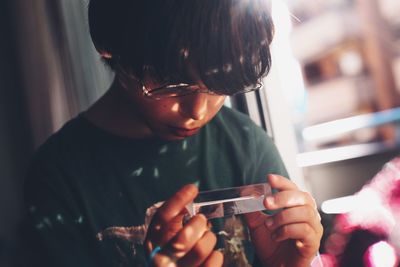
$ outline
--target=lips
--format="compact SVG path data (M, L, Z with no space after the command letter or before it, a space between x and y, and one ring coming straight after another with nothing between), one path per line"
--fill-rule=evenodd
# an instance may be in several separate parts
M169 126L169 128L174 135L181 137L186 137L191 136L197 133L200 129L200 127L188 129L189 128L183 128L171 126Z

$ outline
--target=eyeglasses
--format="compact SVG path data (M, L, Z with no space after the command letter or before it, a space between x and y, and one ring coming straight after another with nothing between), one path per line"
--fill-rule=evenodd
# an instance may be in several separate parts
M159 100L169 98L181 97L189 95L202 93L212 95L228 95L228 94L218 93L213 91L213 90L201 88L199 85L195 84L179 83L175 84L165 83L161 86L151 89L147 88L143 81L128 73L122 69L120 69L120 73L127 77L135 80L142 85L142 95L155 100ZM244 89L232 94L233 93L229 93L229 97L230 96L247 93L261 89L263 86L263 82L259 81L254 84L244 88Z
M189 95L202 93L212 95L225 95L222 93L217 93L211 90L207 89L203 89L198 85L193 85L184 83L172 84L168 84L155 88L149 90L142 81L142 92L143 96L151 98L157 100L168 98L181 97ZM254 91L261 89L263 85L262 82L257 82L255 85L247 87L240 91L233 94L229 94L230 96L240 94L246 93Z

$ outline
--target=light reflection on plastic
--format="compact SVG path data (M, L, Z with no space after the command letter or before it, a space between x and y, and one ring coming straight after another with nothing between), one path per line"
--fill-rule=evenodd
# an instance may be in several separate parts
M398 262L398 261L395 250L391 245L384 241L380 241L380 242L374 244L370 246L364 256L364 260L366 261L366 266L371 267L393 267L397 266Z

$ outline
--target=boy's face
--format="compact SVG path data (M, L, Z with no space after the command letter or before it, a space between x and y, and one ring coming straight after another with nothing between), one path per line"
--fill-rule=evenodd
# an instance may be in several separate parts
M143 95L140 84L136 81L123 79L124 87L132 101L135 108L140 118L142 130L148 130L149 136L157 136L163 139L170 140L177 140L194 135L207 123L212 119L224 104L225 96L219 95L213 95L205 93L196 93L184 96L156 100ZM145 77L143 82L148 90L161 86L154 82L151 77ZM200 80L196 83L203 89L206 87Z

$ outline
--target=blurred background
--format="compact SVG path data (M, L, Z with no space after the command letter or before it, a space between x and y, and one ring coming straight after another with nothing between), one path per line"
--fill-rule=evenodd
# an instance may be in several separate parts
M350 242L344 236L352 235L359 219L347 224L350 213L370 204L371 196L357 206L355 199L364 189L374 187L373 179L396 181L399 172L376 175L386 163L399 154L400 134L400 0L272 0L276 33L272 46L273 68L265 81L265 89L259 92L230 100L227 104L248 114L274 138L292 177L300 186L314 195L326 230L320 250L332 267ZM0 100L0 266L13 266L13 258L18 255L17 227L21 217L22 185L27 166L34 151L52 133L58 129L69 119L88 107L107 89L114 76L101 62L90 40L87 25L87 0L1 0L0 8ZM385 239L389 245L378 251L388 252L392 247L399 257L400 245L380 231L376 238L369 238L371 245ZM379 188L388 194L397 183L393 182ZM373 263L364 266L397 266L396 257L393 264L379 265ZM366 246L359 254L363 257L372 251ZM387 201L373 202L384 203L376 209L382 211ZM370 226L361 226L362 231Z

